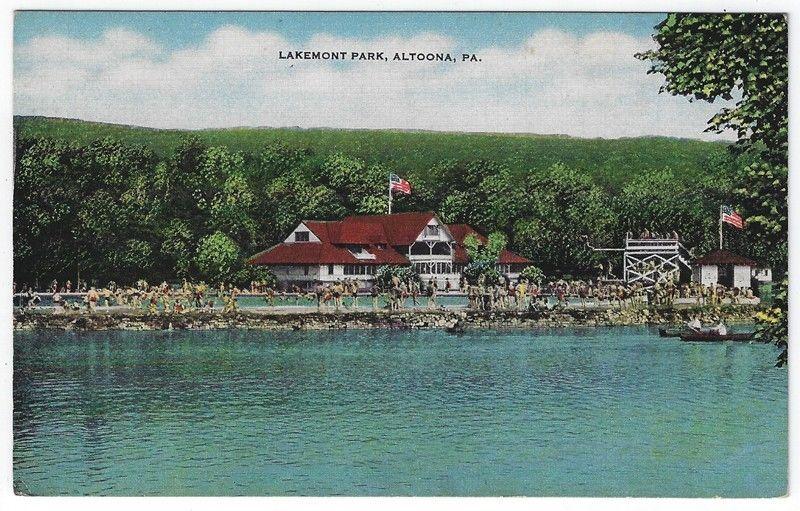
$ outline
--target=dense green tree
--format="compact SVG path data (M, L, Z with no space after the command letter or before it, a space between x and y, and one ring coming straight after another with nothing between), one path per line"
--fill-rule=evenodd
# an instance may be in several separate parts
M21 278L34 280L38 277L74 278L79 272L100 279L106 279L133 271L132 265L138 265L133 257L131 241L136 241L139 246L150 246L152 237L150 223L153 219L149 214L153 209L152 182L147 181L156 162L153 153L139 146L124 145L106 138L82 147L74 147L52 141L40 140L25 144L25 151L18 155L15 182L15 244L20 249L14 251ZM143 270L151 267L145 263Z
M679 181L670 170L665 169L644 173L626 185L614 201L614 211L616 215L617 235L621 237L626 231L637 235L645 229L654 232L670 234L674 231L678 233L683 244L691 249L698 256L716 248L718 244L719 201L713 191L699 183L689 184Z
M230 282L240 266L240 259L241 255L239 246L228 235L218 231L201 239L196 250L195 263L199 271L200 277L211 283Z
M269 216L272 220L271 241L282 240L286 233L296 226L302 219L318 219L322 220L337 219L348 213L341 203L340 197L330 188L322 184L315 184L301 176L291 174L278 177L272 181L265 192L270 201Z
M736 101L734 106L724 108L709 120L708 130L720 132L731 129L738 134L738 150L757 154L762 162L751 165L742 177L738 204L745 216L754 226L753 234L764 246L772 246L776 255L774 273L780 279L785 274L788 237L787 208L788 146L788 27L786 16L782 14L669 14L665 20L655 27L657 48L639 55L653 64L649 72L664 74L666 81L662 89L672 94L712 102L719 98ZM786 346L785 325L775 328L769 321L763 321L764 332L777 334L775 342ZM788 311L783 310L779 317L782 322L788 321ZM785 352L779 364L786 360ZM777 296L786 290L778 289Z
M464 238L464 246L469 258L469 262L465 267L463 271L464 277L472 284L478 283L481 276L487 282L497 282L500 274L496 267L501 252L506 248L507 242L507 236L501 232L497 231L489 234L485 243L481 242L477 236L471 233Z
M520 274L520 279L525 279L532 283L539 284L543 282L545 278L544 272L538 267L534 265L530 265L523 269L523 270Z
M600 187L594 184L588 176L562 165L555 165L544 172L529 176L525 184L525 199L520 205L526 213L514 223L514 248L551 275L567 273L585 275L593 271L598 260L597 255L584 243L587 235L598 245L607 245L612 242L611 234L614 218L609 199Z
M497 262L502 251L506 248L507 242L507 237L501 232L492 232L487 238L485 243L481 242L475 234L471 233L464 238L463 244L466 251L471 262L486 262L494 264Z
M186 221L176 218L171 220L163 231L163 239L160 250L166 268L170 270L170 274L182 279L190 276L191 266L195 248L194 235Z
M669 14L665 20L656 26L655 40L659 48L637 55L652 62L650 73L662 73L667 80L661 90L674 94L711 102L719 98L731 100L738 96L735 106L724 108L710 120L708 130L719 132L732 129L738 134L738 146L747 149L757 148L778 164L785 164L788 146L788 27L785 14Z

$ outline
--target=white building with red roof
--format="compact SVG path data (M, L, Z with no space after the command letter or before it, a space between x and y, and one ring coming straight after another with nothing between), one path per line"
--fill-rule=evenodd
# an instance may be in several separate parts
M464 237L474 233L483 244L487 238L466 224L444 224L433 211L384 215L349 216L339 221L320 221L304 220L281 242L249 259L250 264L269 266L281 284L298 284L305 287L316 281L331 282L347 278L363 281L366 287L372 280L377 268L382 265L412 265L424 281L435 279L441 288L447 279L455 290L458 286L462 269L469 261L463 245ZM516 280L518 273L532 261L505 249L498 259L498 270Z
M756 278L759 282L771 281L771 272L768 268L759 270L758 264L754 260L738 255L726 250L715 250L695 260L692 265L693 267L692 280L705 285L712 285L721 284L727 287L751 288L751 279ZM768 280L763 276L768 274Z

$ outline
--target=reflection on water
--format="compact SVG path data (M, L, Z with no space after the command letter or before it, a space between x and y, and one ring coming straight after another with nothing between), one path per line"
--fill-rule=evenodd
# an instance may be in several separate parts
M473 332L456 337L437 331L268 332L176 332L16 333L15 338L14 395L14 480L19 492L38 494L207 495L498 495L771 496L785 493L787 466L787 372L773 368L775 347L756 344L696 344L661 338L646 328L587 328L510 332Z

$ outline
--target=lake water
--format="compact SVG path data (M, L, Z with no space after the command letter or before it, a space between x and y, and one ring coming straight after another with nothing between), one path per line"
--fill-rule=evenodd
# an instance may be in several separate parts
M16 333L14 343L14 478L17 491L30 494L197 495L499 495L566 496L775 496L785 494L787 478L787 370L773 368L777 348L760 344L699 344L659 338L652 328L557 329L516 332L481 331L455 337L439 331L265 332L259 331Z

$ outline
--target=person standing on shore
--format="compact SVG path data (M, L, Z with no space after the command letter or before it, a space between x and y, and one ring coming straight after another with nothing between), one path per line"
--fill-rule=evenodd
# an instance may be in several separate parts
M317 281L314 288L314 292L316 301L317 309L320 310L321 308L322 298L325 291L324 287L320 281Z
M498 306L500 309L504 309L508 308L508 289L504 282L499 282L495 286L495 291L497 299Z
M108 288L103 288L101 291L101 295L103 299L104 305L107 308L111 306L112 291Z
M57 290L53 293L52 297L52 301L54 305L61 308L61 312L65 310L65 302L62 296L58 290Z
M428 308L435 308L436 306L437 283L434 279L430 279L428 283L427 291L428 297Z
M227 302L223 312L228 313L232 313L238 311L238 298L240 291L237 287L233 286L230 289L226 296L227 296Z
M378 286L373 284L370 291L371 296L372 300L372 306L373 310L378 310L379 308L379 304L378 300L379 296Z
M523 279L519 281L516 287L516 295L517 307L519 310L523 310L527 309L527 305L526 301L527 297L527 280Z
M40 299L38 295L34 290L33 286L28 286L26 297L26 306L30 308L35 306L39 303Z
M476 292L476 288L474 285L468 284L466 287L467 298L468 302L468 308L473 309L477 308ZM461 287L464 289L464 286Z
M393 286L391 293L391 310L396 311L402 309L402 302L403 298L402 294L402 290L399 284L397 286Z
M149 303L148 310L150 314L155 314L158 310L157 306L158 304L158 296L156 290L152 289L148 295L146 295L146 298L149 298Z
M94 312L100 297L98 291L92 286L87 293L87 307L89 312Z
M342 304L342 296L344 292L344 288L341 281L337 280L335 284L334 284L332 288L332 292L334 303L335 310L338 311Z
M359 287L357 279L353 279L350 284L350 288L349 291L351 295L352 300L351 305L354 309L358 309L358 291Z

